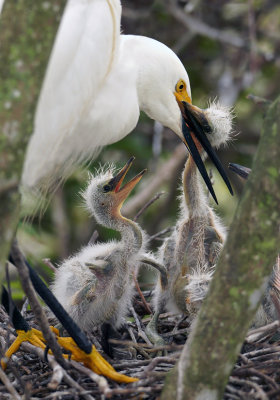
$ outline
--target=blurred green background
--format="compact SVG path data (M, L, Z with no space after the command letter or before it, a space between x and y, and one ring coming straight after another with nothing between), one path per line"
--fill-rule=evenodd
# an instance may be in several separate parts
M278 0L218 1L195 0L191 1L179 1L123 0L122 30L124 34L137 34L152 37L163 42L176 52L187 69L191 83L193 103L202 108L206 108L209 100L218 99L223 104L234 107L235 117L234 138L228 147L217 151L225 168L229 162L239 163L250 167L259 139L265 107L262 103L247 97L252 94L271 101L279 94L280 80L280 5ZM88 243L94 231L98 230L98 241L106 241L119 235L114 232L98 226L86 210L79 193L86 185L88 177L87 170L93 172L98 165L107 162L115 162L120 167L133 155L137 157L129 176L137 173L144 168L148 168L148 172L132 193L132 197L144 191L151 179L158 175L159 180L165 172L164 167L180 143L176 136L167 129L159 126L142 114L136 129L122 141L104 148L99 157L90 166L77 170L55 194L51 199L44 215L39 214L31 219L23 215L18 235L20 244L33 265L37 265L41 273L49 283L52 271L43 263L42 258L50 258L55 265ZM171 178L153 193L150 197L160 191L165 191L164 195L145 211L138 221L148 234L152 235L175 224L178 210L178 203L177 199L184 160L179 159ZM219 207L212 204L227 226L229 226L244 183L231 173L229 174L236 195L232 198L213 170L214 188L219 201ZM22 296L19 284L13 280L14 298ZM162 242L154 239L151 243L151 248L154 252ZM135 216L140 207L127 215L131 217ZM208 170L213 166L207 164Z

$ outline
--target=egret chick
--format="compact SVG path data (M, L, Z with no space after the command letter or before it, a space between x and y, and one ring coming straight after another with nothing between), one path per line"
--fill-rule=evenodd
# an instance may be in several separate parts
M167 268L168 286L162 290L160 283L157 283L153 300L155 311L154 317L147 327L147 333L150 339L157 345L163 344L163 339L157 334L157 324L159 316L165 308L169 311L188 314L192 320L197 312L206 293L214 271L215 265L225 239L225 230L209 204L208 198L204 192L196 165L201 166L203 161L197 163L199 153L205 148L211 149L214 159L217 158L211 146L218 147L229 140L232 129L232 115L230 111L216 103L211 104L208 109L202 111L185 103L182 113L184 117L182 130L187 130L187 136L195 140L188 140L191 154L186 163L183 173L182 180L183 192L180 203L181 213L174 230L171 235L164 243L159 252L159 260ZM199 144L193 134L194 130L200 139ZM193 142L198 147L195 152Z
M93 177L83 195L88 208L99 224L115 230L121 233L121 240L103 244L88 245L75 255L62 263L56 274L52 289L55 295L70 315L82 329L89 330L94 327L106 322L116 327L120 326L130 306L134 288L133 273L137 273L140 263L149 263L149 258L145 253L145 240L141 229L138 224L122 216L120 211L123 203L133 188L140 180L146 170L141 172L125 185L121 187L122 182L134 159L133 156L115 177L110 170ZM157 264L151 259L152 266L157 268Z

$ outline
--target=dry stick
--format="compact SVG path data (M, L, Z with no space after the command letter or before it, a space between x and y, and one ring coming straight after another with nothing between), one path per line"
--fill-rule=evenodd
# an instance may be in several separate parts
M162 356L164 357L158 357L154 358L146 368L144 368L144 372L143 373L144 376L151 372L158 364L166 362L165 363L175 364L176 360L174 357L166 356Z
M67 384L71 387L77 390L78 394L80 394L86 390L76 382L66 371L63 367L56 362L53 356L49 355L48 358L48 362L53 371L53 374L51 380L48 385L49 389L56 390L63 378ZM44 350L43 350L32 345L24 342L23 348L26 348L26 350L35 354L42 360L44 361L45 357ZM86 400L93 400L92 396L88 395L82 395Z
M243 380L231 377L230 376L229 381L230 383L234 383L241 386L242 385L246 385L252 388L256 391L258 396L257 398L261 400L268 400L268 398L266 394L262 389L260 386L253 382L247 380Z
M231 398L233 399L242 400L246 400L246 397L244 397L248 394L244 392L240 390L239 390L232 386L233 385L228 384L226 387L226 391L231 393L233 395L230 397L228 393L226 393L227 396Z
M0 378L2 382L5 386L8 391L11 395L13 399L17 400L21 400L21 396L19 394L13 386L9 380L7 376L4 371L0 367Z
M48 386L50 389L55 390L60 384L63 378L67 384L77 390L79 394L85 390L71 377L61 365L56 362L54 356L48 354L48 363L53 370L53 374ZM23 350L24 350L37 355L42 361L45 361L45 353L43 349L39 348L28 343L23 343L22 346ZM92 396L84 395L83 397L87 400L93 400ZM69 363L65 361L68 369Z
M274 321L274 322L256 329L250 330L247 335L245 340L246 340L247 343L252 343L259 339L264 337L265 336L270 334L275 331L276 332L280 325L279 321Z
M163 386L162 384L158 384L151 387L141 387L143 386L137 387L127 388L121 389L123 388L110 389L109 393L111 396L116 395L127 395L132 394L134 395L140 393L150 393L159 392L161 391Z
M56 360L65 368L67 368L67 365L62 355L61 349L57 343L54 335L49 328L48 321L44 312L38 300L34 289L30 279L28 270L25 264L24 259L15 240L14 241L11 248L11 252L16 263L22 287L26 294L28 298L34 314L37 321L40 327L46 341L48 345L52 351L54 355Z
M50 382L48 386L54 390L61 382L61 379L66 377L67 383L71 386L76 388L80 390L84 390L79 384L79 389L76 385L76 382L71 378L62 366L57 363L52 355L48 355L48 362L53 371L53 375ZM97 384L101 392L105 394L109 389L107 381L104 377L96 374L92 371L75 361L71 360L70 364L76 369L88 376L94 382ZM31 343L24 342L21 347L23 351L37 355L42 361L45 361L45 357L44 350L30 344ZM6 331L0 327L0 334L2 338ZM11 339L15 339L15 335L11 335ZM64 360L68 367L69 361ZM92 398L90 399L87 400L92 400Z
M267 99L257 96L256 96L252 94L248 94L246 97L247 99L252 100L255 104L263 106L267 106L272 103L271 102L271 101Z
M190 32L204 36L217 41L231 45L238 48L247 48L248 46L247 42L239 35L233 34L229 31L221 30L209 26L202 21L190 15L183 12L181 8L176 5L172 0L167 1L169 4L168 9L171 15L175 18L182 24L189 29Z
M145 203L149 201L152 195L159 190L159 189L164 183L169 182L172 177L180 164L187 158L187 152L186 148L183 144L179 144L175 149L173 154L169 160L163 164L161 163L156 170L152 178L145 184L145 188L139 192L123 205L122 211L124 215L134 215Z
M97 240L99 236L99 234L97 230L94 230L94 231L91 237L90 238L90 239L88 243L89 244L94 244Z
M245 377L255 376L260 378L264 381L268 383L275 389L279 389L279 385L271 378L267 375L259 371L254 368L250 367L246 368L247 367L243 368L239 368L233 371L232 375L234 376Z
M141 299L144 306L144 307L149 314L152 314L152 311L143 294L140 287L136 276L134 270L133 273L133 278L136 289Z
M168 227L159 232L149 237L148 241L150 242L151 241L157 239L161 236L165 234L170 233L173 228L174 227Z
M147 344L152 345L152 344L145 333L141 326L141 323L138 316L133 307L130 307L130 310L135 320L137 327L138 330L138 334Z
M145 298L142 292L137 279L137 278L134 271L133 274L133 278L135 285L137 291L147 312L151 315L152 311ZM164 194L164 192L160 192L157 194L145 204L135 216L133 220L136 222L138 218L142 215L145 210L157 200Z
M57 269L51 261L50 258L44 258L43 257L42 262L50 268L53 272L57 272Z
M97 384L100 391L102 393L107 397L109 397L107 395L110 391L110 389L107 380L102 376L98 375L91 370L85 367L79 363L75 361L71 360L71 364L73 367L87 376L94 382Z
M145 210L149 207L162 196L162 195L166 193L162 191L162 192L157 193L156 195L145 204L144 205L135 216L133 220L133 221L137 221L139 217L143 214Z
M49 355L48 356L48 362L51 367L53 370L53 376L51 380L52 384L51 388L54 389L61 383L61 380L63 376L63 368L55 361L53 356ZM42 359L42 361L46 361L45 358L45 352L44 350L32 345L31 344L27 342L23 342L21 345L21 350L30 353L37 355L38 357ZM0 329L0 335L3 337L5 334L5 330L1 328ZM10 333L11 340L15 340L17 338L12 334Z

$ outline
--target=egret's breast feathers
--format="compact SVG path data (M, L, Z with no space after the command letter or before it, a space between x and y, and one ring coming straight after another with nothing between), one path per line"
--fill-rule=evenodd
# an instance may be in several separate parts
M23 185L32 186L38 185L41 178L47 176L52 180L54 170L61 175L68 174L74 163L81 157L80 136L80 123L87 116L94 101L98 99L99 94L114 67L115 60L118 54L121 9L119 1L107 0L109 1L99 0L84 1L70 0L65 10L52 52L38 103L35 117L34 132L29 143L23 175ZM94 153L96 146L93 134L98 135L93 125L81 139L87 141L87 146ZM50 184L47 179L46 184Z

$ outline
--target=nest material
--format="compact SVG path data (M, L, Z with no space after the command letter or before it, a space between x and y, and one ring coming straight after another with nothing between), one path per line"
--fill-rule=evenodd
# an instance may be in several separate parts
M168 344L163 348L153 348L149 343L144 331L149 318L140 297L136 296L128 323L119 331L119 337L110 340L110 349L115 359L108 359L117 371L132 376L137 376L141 381L127 385L120 385L89 373L86 368L72 361L69 363L70 367L66 372L49 356L49 362L45 361L43 352L36 352L31 345L22 345L20 349L12 358L5 372L10 384L0 384L0 399L21 398L22 394L31 399L84 399L89 400L110 398L123 400L134 399L147 399L152 400L159 399L166 374L175 364L178 359L190 329L188 318L180 319L180 316L172 316L168 314L161 315L159 326L159 331ZM280 398L280 379L279 375L280 355L280 338L279 321L256 330L250 331L228 383L224 396L224 400L239 399L253 399L272 400ZM8 316L0 309L1 356L7 348L7 344L11 342L14 332L8 322ZM97 348L101 350L99 333L97 331L92 339ZM31 325L36 327L32 313L28 311L25 315ZM143 294L149 299L150 291ZM11 394L11 389L15 389L15 395ZM158 356L159 352L166 354Z

